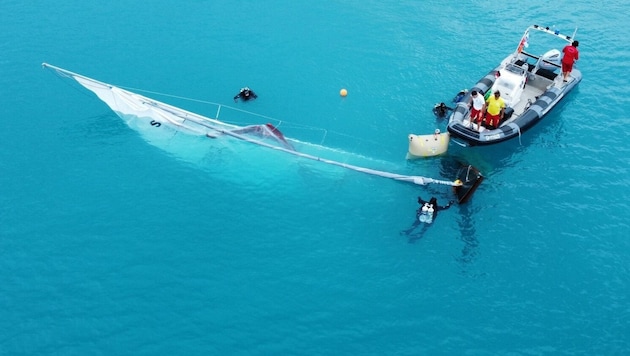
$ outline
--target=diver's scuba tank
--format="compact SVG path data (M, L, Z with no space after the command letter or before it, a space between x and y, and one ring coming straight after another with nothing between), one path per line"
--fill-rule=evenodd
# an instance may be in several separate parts
M428 213L429 209L428 203L425 203L422 207L419 214L418 218L420 222L426 223L429 218L429 217Z
M435 210L434 209L432 205L429 205L427 209L427 216L426 223L430 224L431 223L432 223Z

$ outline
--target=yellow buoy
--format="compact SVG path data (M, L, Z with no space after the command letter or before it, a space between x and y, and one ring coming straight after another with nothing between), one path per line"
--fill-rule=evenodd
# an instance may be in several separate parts
M345 97L347 96L347 90L345 89L341 89L340 92L340 96Z

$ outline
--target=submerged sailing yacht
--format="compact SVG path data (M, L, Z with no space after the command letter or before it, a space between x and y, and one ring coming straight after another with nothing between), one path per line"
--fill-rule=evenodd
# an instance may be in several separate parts
M239 126L227 123L218 119L222 105L218 105L216 118L209 118L141 95L43 62L43 67L52 70L61 76L70 78L94 93L131 127L137 130L168 130L185 133L194 136L200 136L216 139L223 137L234 138L303 158L368 174L421 185L430 184L440 184L454 187L455 192L461 202L465 201L476 189L483 178L479 171L473 170L474 174L470 173L473 167L461 171L456 180L450 181L412 175L405 175L353 165L298 151L294 145L300 141L286 137L278 128L270 124L266 124Z

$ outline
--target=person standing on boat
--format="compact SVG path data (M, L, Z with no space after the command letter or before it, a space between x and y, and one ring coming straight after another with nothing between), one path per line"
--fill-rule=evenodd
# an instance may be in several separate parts
M433 197L428 201L423 200L421 197L418 197L418 202L421 206L416 213L416 219L410 228L406 230L401 231L401 235L402 234L409 236L409 242L412 243L416 240L422 237L422 234L433 222L436 219L438 211L448 209L452 205L453 201L449 201L449 203L445 206L439 206L435 197ZM411 235L411 234L416 228L419 224L423 224L422 230L418 233Z
M233 98L235 102L237 101L239 97L244 101L257 98L257 96L250 88L246 87L240 89L240 92L236 95Z
M486 101L486 124L492 128L499 128L500 123L504 116L504 111L506 106L504 100L500 97L500 93L497 89L493 95L488 97Z
M476 122L480 127L482 122L483 118L482 112L485 107L485 103L483 95L482 95L475 90L471 91L471 98L470 121L471 123Z
M563 48L563 57L561 62L562 66L563 82L567 82L570 74L572 70L574 64L579 58L579 52L577 48L580 42L577 41L573 41L571 45L568 45Z

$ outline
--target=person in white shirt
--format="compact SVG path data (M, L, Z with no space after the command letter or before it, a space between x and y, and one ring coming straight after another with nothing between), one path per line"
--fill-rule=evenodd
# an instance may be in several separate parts
M470 120L471 124L473 122L477 123L480 127L483 120L483 114L484 110L485 102L483 95L475 90L474 89L471 93L472 102L471 103Z

